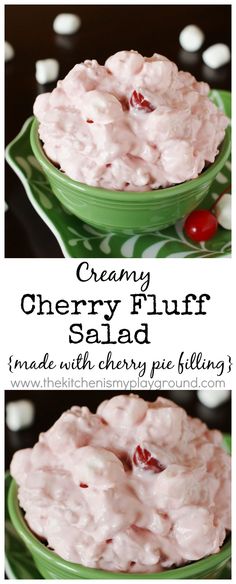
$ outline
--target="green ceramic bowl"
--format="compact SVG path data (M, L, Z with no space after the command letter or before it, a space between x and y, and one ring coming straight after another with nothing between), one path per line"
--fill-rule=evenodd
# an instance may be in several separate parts
M231 544L229 540L223 545L219 553L195 562L183 567L170 570L160 573L134 574L116 573L89 568L83 566L78 564L65 561L49 549L35 537L28 527L24 519L23 513L19 506L17 495L17 484L13 479L9 489L8 502L8 507L11 520L18 534L32 555L36 566L43 578L48 579L149 579L217 579L231 557Z
M88 224L105 231L114 232L128 232L140 233L163 229L173 224L179 219L190 213L193 209L197 207L206 196L213 181L223 166L229 155L230 149L230 129L227 128L225 138L221 146L219 154L214 163L197 178L169 188L143 192L132 192L112 191L86 185L71 179L56 168L45 155L38 134L38 121L35 119L32 125L30 139L34 154L46 175L54 193L65 208Z

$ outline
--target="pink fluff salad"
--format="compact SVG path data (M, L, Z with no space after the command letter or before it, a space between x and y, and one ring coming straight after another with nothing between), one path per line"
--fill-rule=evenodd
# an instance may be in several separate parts
M158 572L194 561L219 551L230 528L230 458L222 447L222 436L220 432L208 429L200 420L189 417L184 410L168 400L160 397L153 403L148 403L136 395L119 395L100 404L96 414L92 414L87 407L73 407L64 413L47 432L40 434L39 440L34 447L16 452L11 463L11 473L19 485L19 503L26 513L25 518L32 531L46 542L62 558L86 566L119 572Z
M52 92L39 95L34 103L34 113L39 121L39 135L44 145L45 154L69 177L85 184L112 190L131 191L146 191L166 187L196 178L203 170L206 164L213 163L219 151L219 146L224 138L228 118L208 99L209 87L205 82L198 82L190 73L179 71L176 65L165 57L156 53L151 57L144 57L136 51L120 51L107 59L104 66L98 64L97 60L88 60L75 66L62 81L58 81L57 86Z

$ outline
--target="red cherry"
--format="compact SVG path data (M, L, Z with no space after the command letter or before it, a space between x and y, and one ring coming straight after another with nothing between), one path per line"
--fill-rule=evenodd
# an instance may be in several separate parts
M135 450L133 457L133 461L135 465L140 467L144 470L150 470L156 473L159 473L166 469L166 468L159 460L152 456L150 451L138 445Z
M81 488L88 488L88 485L86 484L81 482L80 485Z
M142 110L150 113L151 112L155 109L149 101L145 99L143 95L135 90L134 90L131 96L130 101L131 106L139 110Z
M187 236L191 239L198 242L210 240L214 236L216 232L218 227L218 223L216 218L210 210L204 209L200 209L198 210L194 210L187 218L184 224L184 229Z

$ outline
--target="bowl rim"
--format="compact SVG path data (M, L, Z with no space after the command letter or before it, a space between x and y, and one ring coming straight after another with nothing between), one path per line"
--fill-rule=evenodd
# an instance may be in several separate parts
M212 182L217 173L219 172L229 155L231 146L231 135L230 124L226 127L224 139L220 145L219 153L213 163L196 178L166 188L149 191L120 191L105 189L88 185L75 180L64 174L53 165L49 160L44 152L38 133L39 123L35 116L33 117L30 132L31 147L36 158L42 166L46 174L65 185L72 188L75 191L83 193L87 196L103 199L112 199L113 201L140 202L152 202L173 196L186 193L189 189L201 187L210 182Z
M195 577L205 569L210 570L230 558L231 554L231 538L225 542L219 552L181 567L158 573L136 573L112 572L88 567L72 562L63 559L54 552L50 551L31 531L24 520L23 513L20 507L17 496L18 486L15 480L12 479L9 490L8 499L8 507L11 520L16 530L28 548L39 555L43 559L56 565L59 569L68 570L68 574L78 574L78 571L90 579L96 578L103 579L126 579L177 579L186 579L194 575ZM229 434L224 434L224 444L228 452L230 453L231 438Z

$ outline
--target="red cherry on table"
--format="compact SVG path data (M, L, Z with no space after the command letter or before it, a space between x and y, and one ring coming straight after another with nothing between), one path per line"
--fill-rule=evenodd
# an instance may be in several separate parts
M184 230L187 236L191 239L198 242L206 241L212 238L215 234L217 230L218 226L217 218L215 216L210 210L204 209L200 209L198 210L194 210L187 218L184 224Z

